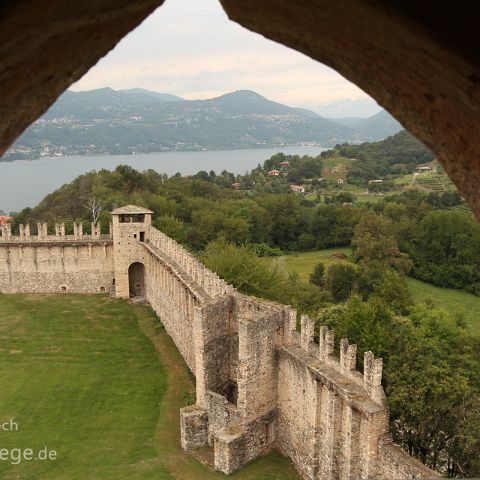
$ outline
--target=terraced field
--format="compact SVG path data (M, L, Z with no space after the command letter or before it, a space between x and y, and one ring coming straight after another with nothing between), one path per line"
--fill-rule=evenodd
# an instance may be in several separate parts
M409 174L396 177L393 182L397 189L385 193L384 195L391 195L414 188L429 192L436 192L440 193L457 189L447 175L443 173L430 172L413 175ZM345 180L349 169L353 165L356 160L350 158L340 157L331 157L323 160L322 177L335 183L340 179ZM351 193L356 197L356 201L360 203L364 203L368 202L373 203L380 201L384 197L383 195L365 195L367 188L349 184L344 184L341 191L347 191ZM333 195L339 192L337 188L329 188L321 191L322 195Z
M420 186L426 189L436 192L442 192L456 189L454 185L446 174L440 174L433 172L432 173L420 174L416 176L415 183Z
M453 211L454 210L463 215L468 216L473 216L473 212L471 210L468 205L464 204L460 205L453 207Z

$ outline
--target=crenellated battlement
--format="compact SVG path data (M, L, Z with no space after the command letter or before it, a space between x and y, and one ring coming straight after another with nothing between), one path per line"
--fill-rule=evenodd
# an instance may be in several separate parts
M29 224L19 224L18 231L18 235L13 234L11 228L11 224L2 225L0 231L0 242L17 243L26 243L43 242L47 243L58 242L67 242L101 240L112 240L112 228L110 224L109 234L101 234L100 224L91 223L91 234L83 233L83 223L73 223L73 234L66 234L65 223L56 223L54 226L54 234L50 236L47 222L37 222L37 235L31 235L31 229Z
M374 354L370 351L364 353L363 373L356 369L357 359L357 345L349 343L348 338L341 339L339 345L339 356L335 356L335 333L326 326L320 326L318 330L319 343L314 342L315 332L315 321L311 319L306 315L302 315L300 324L301 330L299 341L297 343L301 348L335 370L336 371L367 391L371 399L376 402L382 404L385 399L385 394L382 387L383 359L379 358L375 358Z
M13 234L9 224L3 225L0 231L0 293L93 293L110 292L114 283L113 250L112 234L101 235L99 225L91 225L91 234L84 234L82 224L73 224L73 234L67 234L65 224L57 222L50 231L46 222L39 222L36 227L36 234L32 235L31 226L27 224L18 226L17 234Z
M207 294L211 298L217 298L227 294L232 294L237 290L222 279L214 272L210 270L185 248L174 240L152 226L150 226L150 235L149 242L155 247L165 254L191 277L195 283L199 285Z

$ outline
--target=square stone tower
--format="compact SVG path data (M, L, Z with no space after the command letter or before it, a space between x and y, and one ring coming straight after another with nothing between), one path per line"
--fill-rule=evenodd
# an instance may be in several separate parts
M145 288L146 275L144 269L147 260L146 256L146 252L141 243L148 242L150 234L152 211L140 206L132 205L129 205L115 209L111 212L112 216L112 227L114 258L115 288L116 297L127 298L133 295L141 295ZM139 266L137 264L143 265L143 269L131 267Z

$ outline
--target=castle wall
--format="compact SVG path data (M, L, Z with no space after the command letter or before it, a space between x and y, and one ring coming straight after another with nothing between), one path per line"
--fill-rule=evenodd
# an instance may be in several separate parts
M216 469L227 474L231 474L270 449L271 445L271 440L268 432L269 426L274 424L275 418L275 414L273 411L268 414L260 417L245 425L240 429L233 428L229 430L223 430L216 434L214 442L214 464Z
M319 387L312 372L306 368L304 363L282 350L279 354L279 366L277 391L278 395L277 404L277 430L276 444L278 449L285 455L291 458L298 470L308 478L314 478L315 466L318 461L318 452L316 452L316 441L320 435L319 426L316 421L318 404L320 400Z
M238 406L247 421L266 415L276 408L277 367L275 345L275 334L277 325L283 321L282 310L277 307L270 307L270 303L255 300L251 298L238 295L235 299L235 312L238 318L239 328L239 354L238 377Z
M379 444L380 457L378 468L379 468L379 478L386 479L403 479L434 478L435 473L422 464L417 460L411 457L398 446L392 443L390 439L387 438Z
M113 249L110 241L90 241L82 242L0 242L0 293L97 293L101 291L109 292L114 278L113 259Z
M345 339L340 340L338 359L334 352L334 334L326 327L321 327L318 333L319 342L315 343L315 322L302 314L297 332L297 313L289 307L242 295L204 266L184 248L151 226L151 212L134 205L115 210L110 235L101 235L99 227L92 225L91 235L83 235L82 225L74 225L74 235L65 235L65 225L55 225L55 235L48 235L47 224L38 224L36 236L31 236L29 226L21 226L18 236L13 236L8 225L1 228L0 247L0 292L58 293L63 292L90 293L109 290L115 278L115 295L124 299L143 293L166 328L196 379L196 405L181 409L181 446L187 450L208 446L214 447L214 467L228 475L273 447L290 457L303 478L311 480L390 479L403 480L430 477L436 475L392 443L388 434L389 416L381 383L383 363L370 352L364 354L364 371L356 371L357 348Z
M152 308L157 314L185 360L191 371L195 374L195 359L193 329L193 315L195 306L199 305L201 301L194 291L185 286L181 277L177 275L172 265L159 256L154 251L145 249L146 281L146 296Z
M432 477L436 474L393 444L388 434L389 416L381 386L382 362L369 352L365 353L363 374L355 370L356 345L349 345L345 339L340 342L340 359L334 355L333 333L323 326L319 331L320 344L313 343L314 323L307 317L302 317L300 335L293 335L291 343L278 349L277 424L276 447L291 460L305 479L389 479L402 480Z
M154 310L160 317L167 331L174 341L190 369L195 373L195 359L193 329L194 309L233 289L215 274L207 269L192 255L171 239L151 226L151 214L144 214L144 221L121 222L121 215L114 215L112 228L114 245L114 263L116 283L116 296L124 298L131 296L129 285L129 267L134 263L142 263L145 267L145 281L146 297ZM225 387L227 378L231 375L227 374L217 378L217 390ZM235 350L235 339L229 347ZM228 321L226 315L222 320L221 325Z
M197 397L202 398L208 390L223 396L231 403L236 405L238 393L237 373L238 367L238 320L233 314L234 304L232 296L225 296L203 306L197 313L194 327L196 367L197 375Z

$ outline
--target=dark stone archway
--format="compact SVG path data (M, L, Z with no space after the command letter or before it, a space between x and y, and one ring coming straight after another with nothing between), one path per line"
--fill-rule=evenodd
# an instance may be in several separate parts
M480 5L476 0L461 0L455 3L430 0L407 2L399 0L297 0L220 0L231 19L252 30L304 53L332 67L370 94L421 140L431 147L476 214L480 219L480 144L477 140L480 129L480 59L479 43ZM164 0L98 0L94 2L72 2L68 0L5 0L0 7L0 92L0 155L30 123L43 113L68 86L77 80L124 36L161 4Z
M146 294L146 276L144 263L136 262L130 265L128 270L129 290L130 297L144 297Z

